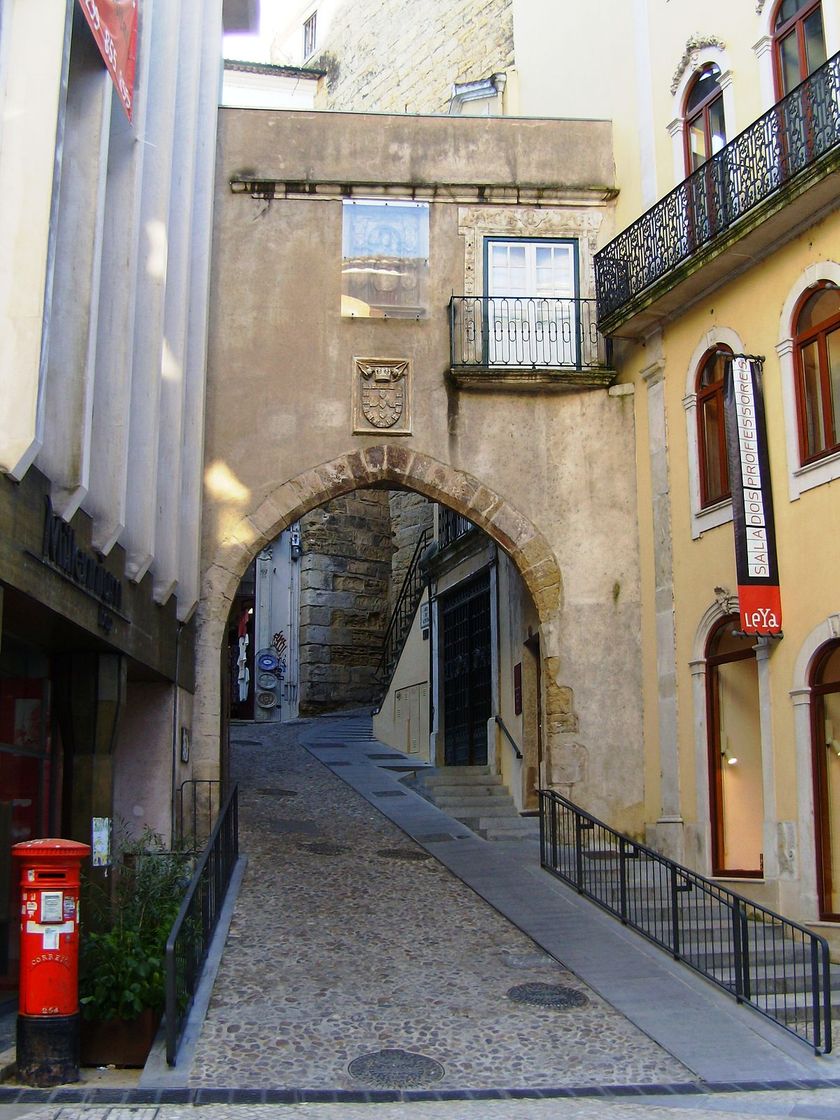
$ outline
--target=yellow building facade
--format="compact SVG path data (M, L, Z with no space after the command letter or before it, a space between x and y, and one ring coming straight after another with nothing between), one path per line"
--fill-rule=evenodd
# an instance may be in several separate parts
M632 111L638 111L638 189L625 190L626 175L633 179L633 154L617 140L616 236L596 258L600 328L613 339L621 381L634 385L640 544L647 834L656 847L786 913L832 932L840 918L840 587L836 573L840 520L840 230L838 191L840 5L799 0L751 5L706 4L698 32L696 14L664 2L645 4L649 72L624 75L635 96L614 103L615 136L633 135ZM746 634L739 616L732 500L723 409L723 381L730 354L763 357L763 388L783 619L781 636Z

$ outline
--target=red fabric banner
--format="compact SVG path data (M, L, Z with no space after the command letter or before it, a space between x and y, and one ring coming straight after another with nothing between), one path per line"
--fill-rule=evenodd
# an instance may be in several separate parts
M139 0L78 0L93 34L107 68L111 76L128 119L132 120Z

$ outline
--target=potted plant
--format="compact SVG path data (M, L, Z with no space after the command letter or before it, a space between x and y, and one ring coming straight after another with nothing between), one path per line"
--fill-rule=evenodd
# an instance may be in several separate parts
M90 886L80 952L81 1060L83 1065L143 1066L154 1038L165 1003L165 945L191 875L189 857L182 853L167 851L159 835L146 830L139 840L123 845L107 891Z

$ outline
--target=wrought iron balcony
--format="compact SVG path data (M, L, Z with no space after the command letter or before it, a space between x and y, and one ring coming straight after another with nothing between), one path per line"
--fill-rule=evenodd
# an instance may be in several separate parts
M604 331L613 331L649 299L655 298L662 284L680 280L679 267L708 248L708 257L756 224L745 220L751 213L756 221L773 214L789 200L783 189L788 186L793 197L798 185L803 192L837 169L840 152L840 54L836 55L731 141L594 256L599 325ZM779 220L765 231L765 244L756 246L761 252L786 234ZM812 212L829 203L835 191L827 186L813 202ZM721 267L713 278L719 282L726 278L727 269ZM795 219L807 217L800 206Z
M457 540L476 529L475 525L464 516L446 506L438 506L438 543L441 550L446 548Z
M501 296L453 296L450 301L451 374L456 383L465 386L527 385L563 387L608 385L615 379L615 371L609 366L609 345L597 331L595 300L545 297Z

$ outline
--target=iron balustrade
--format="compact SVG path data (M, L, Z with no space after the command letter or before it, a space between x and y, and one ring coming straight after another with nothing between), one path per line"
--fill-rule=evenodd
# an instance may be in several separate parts
M840 144L840 56L839 52L720 150L595 255L596 294L599 320L606 318L733 226L736 222Z
M609 827L554 791L540 791L541 865L617 918L736 998L810 1044L817 1053L829 1053L832 1046L829 948L825 939L804 927L684 867Z
M441 550L447 548L457 540L474 530L476 526L464 516L446 506L438 506L438 543Z
M549 369L607 369L608 365L606 340L597 331L595 300L530 296L452 296L449 303L450 319L451 367Z
M234 787L221 810L206 846L199 860L177 917L167 940L165 952L166 992L165 1014L166 1058L168 1065L175 1066L181 1037L226 895L230 880L239 855L238 836L238 787Z
M425 581L420 562L423 552L431 539L431 528L425 527L419 537L410 561L383 640L383 648L377 672L384 693L387 689L412 624L425 585Z
M221 781L214 779L191 779L183 782L179 788L176 804L176 833L179 849L196 855L202 850L212 830L212 826L218 811L221 794Z

